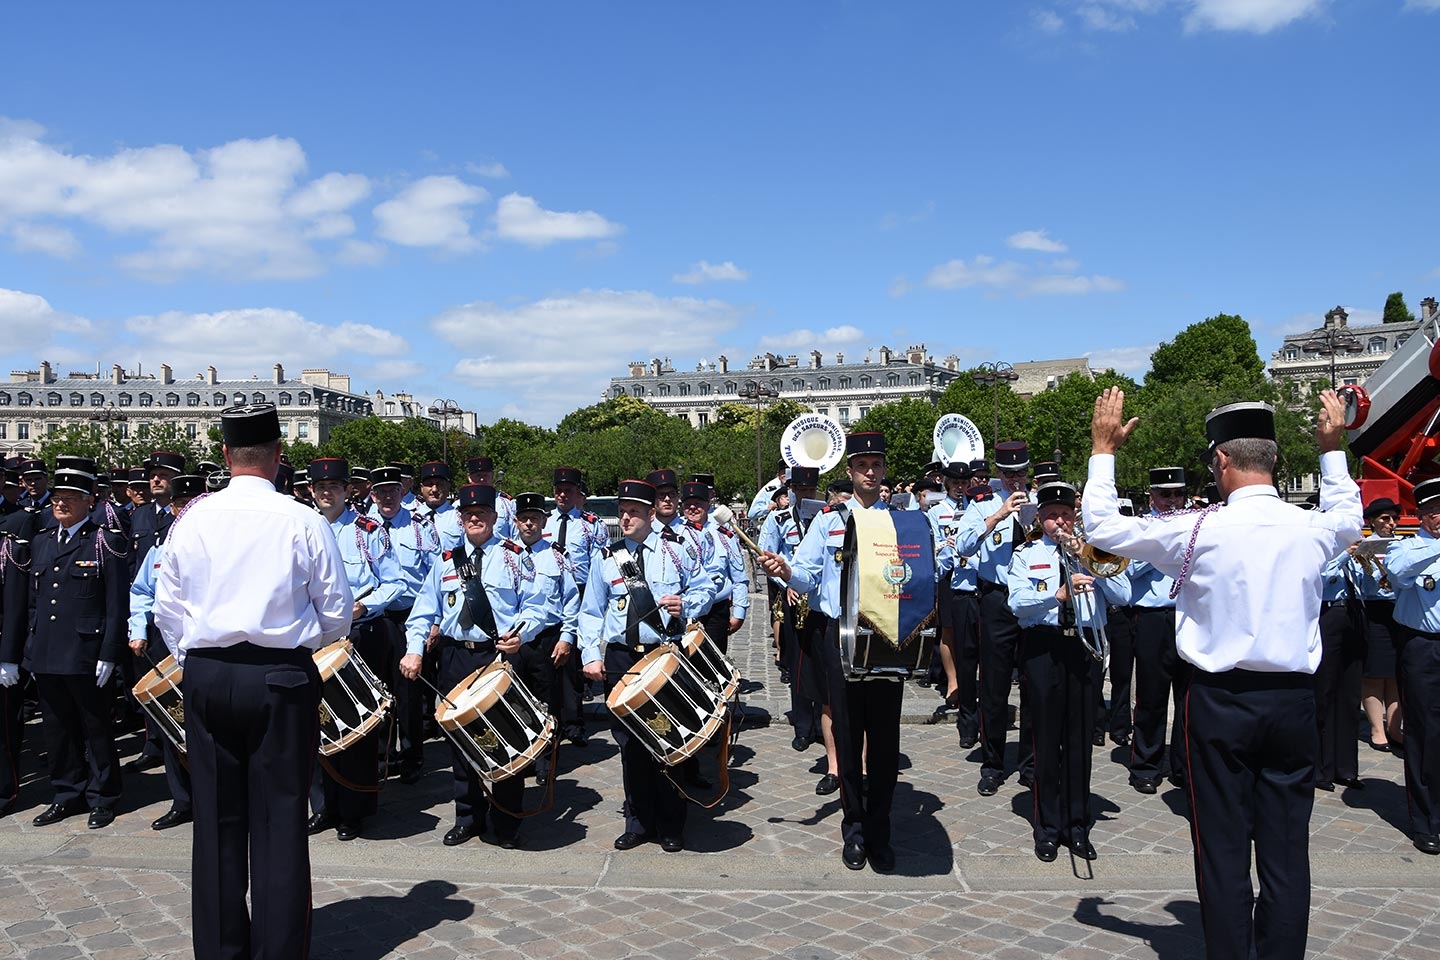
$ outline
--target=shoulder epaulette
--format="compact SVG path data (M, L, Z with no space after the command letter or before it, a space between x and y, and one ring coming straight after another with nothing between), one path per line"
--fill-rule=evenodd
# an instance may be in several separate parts
M515 553L523 553L525 548L521 545L514 542L508 539L502 541L505 548Z
M497 491L498 495L506 499L513 500L513 497L509 494L503 491Z
M679 534L675 532L673 528L666 526L661 533L661 538L667 540L674 542L680 542L682 539Z
M585 522L592 523L599 522L600 518L597 514L585 511L581 511L581 517Z
M565 548L551 541L548 546L553 550L562 556L567 556Z
M724 535L729 538L733 538L736 536L735 532L723 526L717 526L717 529Z
M452 559L453 551L447 550L442 552L442 560L448 561Z
M994 498L994 492L992 489L986 488L985 492L966 494L971 502L983 502Z
M357 526L368 532L372 532L379 528L380 524L374 519L364 514L357 513L355 522Z
M820 509L819 513L824 514L835 512L838 510L839 504L828 504Z

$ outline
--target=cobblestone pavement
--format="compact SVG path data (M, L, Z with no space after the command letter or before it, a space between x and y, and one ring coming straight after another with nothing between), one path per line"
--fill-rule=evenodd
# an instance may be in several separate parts
M390 780L360 840L341 844L329 833L311 840L316 958L576 957L914 957L1200 957L1202 953L1184 799L1177 789L1142 797L1127 786L1122 749L1097 749L1093 782L1098 862L1041 864L1031 854L1028 793L1009 781L994 798L975 795L979 753L960 751L952 724L923 725L938 700L936 692L909 684L895 812L896 873L850 872L839 862L839 800L813 793L825 759L819 747L793 752L783 695L757 618L731 643L747 682L747 722L732 757L731 795L710 811L691 807L684 853L666 854L653 844L622 853L611 846L621 828L619 766L612 740L597 721L588 748L562 750L553 808L525 824L526 850L506 851L476 840L452 849L439 843L451 820L447 752L438 740L428 745L426 777L411 787ZM37 959L189 957L188 830L153 832L148 823L169 807L160 771L126 776L126 798L112 827L90 832L81 816L41 829L29 824L50 798L35 755L26 754L27 779L16 812L0 822L0 956ZM1309 950L1314 957L1440 959L1440 859L1418 855L1408 841L1399 759L1361 746L1364 788L1317 794L1312 830L1313 895Z

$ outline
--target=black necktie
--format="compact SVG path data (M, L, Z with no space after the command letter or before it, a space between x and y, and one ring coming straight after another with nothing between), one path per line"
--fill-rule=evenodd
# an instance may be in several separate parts
M70 537L69 529L61 529L59 542L62 547L68 544Z
M646 616L654 610L655 602L645 577L643 555L644 545L639 543L633 552L638 573L639 586L631 590L626 610L626 641L628 646L634 647L640 644L639 626Z
M567 513L561 515L559 529L556 541L556 545L563 550L565 549L567 540L567 530L569 517Z
M1075 566L1068 563L1060 556L1060 552L1064 547L1056 546L1056 559L1061 576L1060 583L1067 586L1071 598L1063 603L1059 604L1058 614L1060 628L1065 629L1075 628L1076 624L1075 611L1076 607L1075 588L1066 575L1068 571L1075 569Z
M468 618L462 618L462 626L479 626L491 641L498 636L494 614L483 584L483 553L477 548L475 556L475 575L467 583L465 588L466 598L465 612L469 614ZM469 619L471 624L464 623L464 619Z

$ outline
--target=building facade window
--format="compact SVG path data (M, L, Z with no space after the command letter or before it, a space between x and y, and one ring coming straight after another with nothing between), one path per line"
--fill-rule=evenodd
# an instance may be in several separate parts
M298 396L298 404L301 406L308 406L310 403L310 394L306 392L301 392Z
M899 375L894 373L888 373L886 379L887 385L891 387L895 387L899 385Z
M59 423L54 421L45 423L45 433L47 437L54 436L58 431Z
M130 407L133 403L133 397L127 393L122 393L119 396L118 406L123 407Z
M195 440L197 437L197 425L192 422L186 424L186 435L188 440Z
M139 396L139 407L150 407L153 405L154 401L153 395L148 392L142 392Z
M645 394L645 388L638 385L634 387L634 395L637 397L643 397Z
M226 396L224 393L216 392L213 397L213 406L218 407L223 407L227 406Z
M33 397L28 391L21 391L18 396L18 405L27 407L33 405Z
M733 395L738 393L737 383L734 381L725 381L725 393L728 395Z
M84 404L84 396L79 392L72 392L70 395L70 405L74 407L83 406Z
M0 406L8 406L11 402L11 395L7 392L0 392Z
M859 417L864 418L869 412L870 408L867 406L860 406L859 409Z
M839 380L839 385L840 389L850 389L852 386L852 378L848 376L842 376Z
M1367 353L1372 355L1385 353L1386 349L1386 338L1379 336L1370 338L1367 347Z
M17 423L16 436L18 440L30 440L30 424L25 422Z
M862 375L859 379L859 385L862 389L871 387L873 382L871 377L867 375Z
M168 407L178 407L180 402L180 398L178 394L169 391L165 396L165 405Z
M61 406L63 399L60 393L52 391L47 394L46 401L47 405L52 407Z
M1300 356L1300 351L1295 345L1288 345L1283 352L1283 359L1287 361L1297 361Z
M266 402L264 394L258 391L252 394L252 402L256 404L263 404Z
M839 407L839 419L842 425L850 422L850 407Z
M130 435L130 424L122 420L118 425L118 434L121 439L129 439Z
M288 406L292 404L293 398L291 393L287 391L281 391L278 395L278 404L281 406Z
M668 384L660 384L657 389L657 394L663 396L668 396L670 393L670 388Z
M105 403L105 395L97 391L90 394L90 405L93 407L103 407Z
M911 373L909 376L909 381L910 385L915 386L921 385L921 375L918 373Z
M0 440L8 439L8 424L0 421Z
M711 384L707 382L704 382L699 385L699 395L711 395Z
M299 439L307 439L309 436L309 422L303 420L298 422L297 429L297 435Z
M698 413L698 420L700 428L708 425L709 421L709 417L707 412L702 411Z
M200 394L193 392L187 392L185 400L186 406L191 407L198 407L201 403Z
M682 396L689 396L691 391L689 384L682 383L678 387L678 393Z
M612 395L618 398L618 397L626 395L626 392L624 388L619 386L613 387Z
M829 377L821 377L817 382L818 389L823 390L829 390L831 387L831 382Z

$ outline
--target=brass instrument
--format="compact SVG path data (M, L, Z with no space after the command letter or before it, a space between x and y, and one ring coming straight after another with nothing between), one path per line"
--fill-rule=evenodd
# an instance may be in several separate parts
M1096 548L1085 540L1083 523L1077 518L1072 535L1064 538L1057 550L1067 585L1075 572L1073 568L1076 563L1094 578L1101 579L1113 578L1123 572L1130 565L1130 559ZM1082 594L1071 589L1070 599L1075 617L1077 634L1091 655L1102 663L1102 669L1108 668L1109 652L1108 634L1104 625L1082 626L1084 620L1094 625L1097 611L1093 589Z
M801 594L795 608L795 626L797 630L803 627L810 610L808 599L808 594Z

